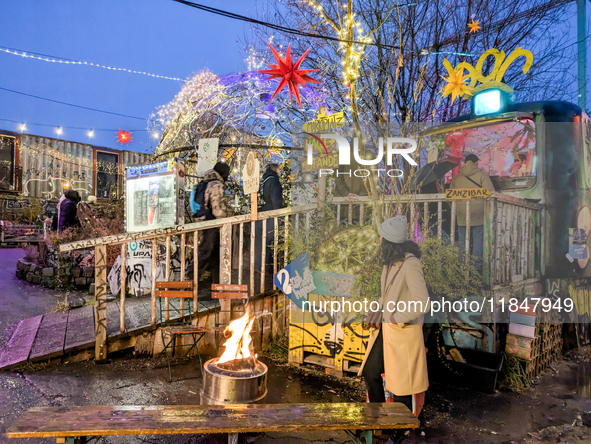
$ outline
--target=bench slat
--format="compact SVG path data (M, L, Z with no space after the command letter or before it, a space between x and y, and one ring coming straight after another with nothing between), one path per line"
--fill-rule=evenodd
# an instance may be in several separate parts
M159 289L173 288L178 289L192 289L193 287L193 281L158 281L160 282L156 282L156 288Z
M212 292L211 295L212 295L212 299L248 299L248 294L245 292L231 292L233 293L225 292Z
M163 298L167 297L172 298L178 298L193 299L194 296L192 291L182 291L162 290L157 290L156 293L156 297L160 297Z
M405 405L398 403L312 403L306 404L248 404L217 406L136 406L36 407L28 410L14 422L6 432L7 438L63 437L80 436L188 434L280 432L323 430L418 428L419 422Z

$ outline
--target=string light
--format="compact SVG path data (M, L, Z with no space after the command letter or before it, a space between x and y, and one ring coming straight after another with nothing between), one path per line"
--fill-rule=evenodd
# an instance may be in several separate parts
M90 138L93 138L94 136L94 132L92 129L87 132L87 136Z
M62 127L57 127L56 129L56 133L57 135L61 135L63 134L63 130Z
M153 131L155 132L152 132L152 138L157 139L158 139L160 135L159 134L157 131Z
M21 124L19 128L21 132L27 131L27 127L25 123L24 123L22 124Z
M29 58L42 61L70 65L83 65L101 68L110 70L128 72L128 73L139 74L162 79L178 81L183 81L183 79L153 74L144 71L130 70L131 69L113 67L96 63L66 59L55 56L41 56L37 54L8 48L4 47L0 47L0 51L13 55L20 56L24 58Z

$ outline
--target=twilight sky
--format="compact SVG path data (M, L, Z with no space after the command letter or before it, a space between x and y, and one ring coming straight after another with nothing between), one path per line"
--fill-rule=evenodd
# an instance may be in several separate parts
M201 11L167 0L107 0L93 1L65 0L55 1L20 0L3 2L0 17L0 47L129 69L185 79L206 66L218 75L244 70L242 44L248 24ZM18 131L21 123L26 123L27 133L115 148L144 152L154 147L157 142L146 130L146 118L160 105L168 103L182 87L181 82L86 66L58 64L21 57L0 51L0 87L64 102L142 118L142 120L105 114L71 107L20 95L0 89L0 120L0 129ZM244 15L254 16L257 0L200 0L199 3ZM118 128L134 131L128 148L116 142ZM57 126L64 126L62 136L55 135ZM94 138L88 138L87 131L94 128Z

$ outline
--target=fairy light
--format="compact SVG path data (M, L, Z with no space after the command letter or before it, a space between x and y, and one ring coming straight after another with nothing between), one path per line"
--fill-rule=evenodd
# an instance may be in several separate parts
M84 61L68 60L46 57L28 53L23 51L13 50L6 48L0 47L0 51L13 55L19 56L24 58L28 58L46 62L57 63L68 65L83 65L101 68L111 70L143 75L162 79L180 81L184 79L153 74L143 71L132 70L130 69L113 67L96 63L88 62Z
M19 128L21 132L23 132L27 131L27 128L26 123L22 123L24 124L21 124Z
M157 131L153 131L155 132L152 132L152 138L157 139L160 137L159 133Z
M57 135L61 135L63 134L63 130L62 127L57 127L55 131Z
M92 130L90 130L87 132L87 136L90 138L93 138L94 136L94 130L90 129Z

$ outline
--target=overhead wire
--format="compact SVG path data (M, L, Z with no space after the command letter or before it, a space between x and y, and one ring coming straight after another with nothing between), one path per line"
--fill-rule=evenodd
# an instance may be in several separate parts
M118 113L97 109L69 103L43 97L17 91L2 87L0 87L0 90L2 90L13 93L42 100L55 103L96 112L124 117L139 120L145 121L148 119L139 117Z

